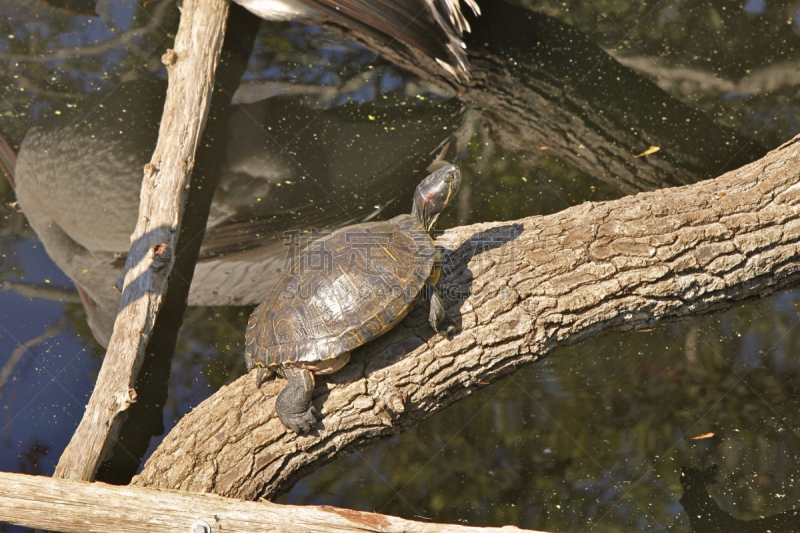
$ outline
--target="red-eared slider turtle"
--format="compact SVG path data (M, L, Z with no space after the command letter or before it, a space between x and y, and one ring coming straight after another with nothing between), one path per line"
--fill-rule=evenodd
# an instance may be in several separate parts
M286 378L287 384L276 400L276 411L286 428L300 434L310 431L317 423L316 412L311 402L315 374L334 373L349 361L350 351L386 332L404 318L423 289L430 298L429 321L436 331L444 332L445 312L441 298L435 286L439 276L441 255L435 248L431 235L438 217L456 195L461 183L460 173L455 166L447 166L426 177L415 190L412 212L386 221L364 223L343 228L313 243L292 268L281 277L270 299L261 304L251 315L246 332L246 359L248 370L258 367L258 386L272 371Z

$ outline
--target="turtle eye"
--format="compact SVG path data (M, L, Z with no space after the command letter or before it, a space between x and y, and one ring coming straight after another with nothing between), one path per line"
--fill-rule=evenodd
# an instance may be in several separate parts
M445 176L444 181L447 183L449 183L453 181L454 177L452 174L447 174L449 175Z

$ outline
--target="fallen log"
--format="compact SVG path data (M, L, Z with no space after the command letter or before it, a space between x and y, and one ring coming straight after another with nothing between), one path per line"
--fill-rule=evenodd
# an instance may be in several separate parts
M324 506L296 506L234 500L214 495L111 485L0 472L0 522L69 533L114 533L123 532L172 533L176 532L195 533L228 532L246 533L314 531L348 533L379 532L439 533L492 533L525 531L512 526L486 528L413 521L391 516Z

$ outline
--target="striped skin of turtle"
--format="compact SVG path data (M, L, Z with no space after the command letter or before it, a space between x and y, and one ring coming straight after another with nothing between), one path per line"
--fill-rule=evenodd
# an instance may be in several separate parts
M301 434L310 431L317 424L317 414L311 402L315 374L327 374L337 371L348 362L351 351L388 331L403 319L426 287L431 301L429 321L436 330L441 332L445 321L444 307L435 285L438 280L441 257L432 240L433 227L441 212L457 193L461 178L456 167L448 166L428 176L417 188L412 213L388 220L348 226L312 243L291 269L284 274L276 286L270 299L261 304L251 315L247 328L245 357L248 370L257 369L258 385L272 372L287 378L287 384L276 400L276 409L281 420L287 428Z

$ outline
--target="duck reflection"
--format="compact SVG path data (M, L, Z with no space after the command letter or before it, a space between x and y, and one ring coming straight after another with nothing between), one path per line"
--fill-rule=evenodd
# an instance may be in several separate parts
M434 159L437 148L447 141L462 122L462 105L451 99L419 106L419 100L390 96L360 105L354 103L327 109L316 108L306 96L300 95L276 97L236 106L227 126L227 149L189 295L189 305L245 305L263 302L288 258L283 235L288 230L324 230L378 216L393 216L406 208L396 200L410 197L417 182ZM127 82L109 94L93 95L70 116L60 115L31 129L23 139L16 165L16 194L21 208L50 256L77 286L95 339L106 347L119 304L122 269L137 219L142 170L155 147L166 85L157 81Z

